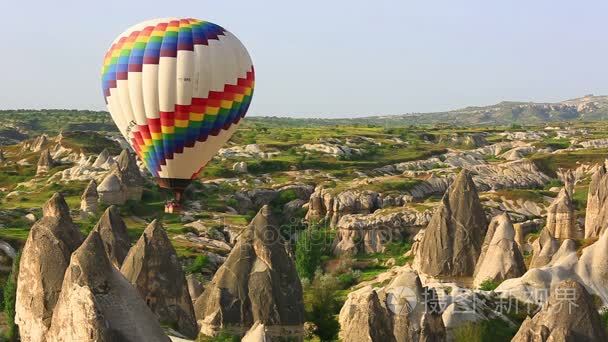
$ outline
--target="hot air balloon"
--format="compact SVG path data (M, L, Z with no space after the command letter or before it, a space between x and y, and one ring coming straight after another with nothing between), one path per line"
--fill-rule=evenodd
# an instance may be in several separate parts
M196 178L222 145L228 141L247 112L253 94L254 82L254 70L250 56L244 46L232 33L213 23L196 19L167 18L146 21L129 28L115 39L105 56L102 69L102 88L107 107L115 124L161 187L175 191L176 202L180 201L184 189Z

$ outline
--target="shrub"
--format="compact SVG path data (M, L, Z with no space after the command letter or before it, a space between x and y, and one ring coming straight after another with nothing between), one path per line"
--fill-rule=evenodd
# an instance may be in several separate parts
M500 318L472 323L467 323L454 329L454 341L459 342L506 341L510 341L517 332L518 328L516 327L512 327Z
M608 334L608 309L603 309L600 313L600 318L601 322L604 327L605 330Z
M202 342L238 342L241 340L239 336L231 334L227 331L224 330L220 331L218 335L214 337L210 337L202 335L201 334L197 340L197 341Z
M203 254L197 256L191 265L189 265L186 269L186 273L190 274L193 273L197 273L201 272L203 268L205 268L208 264L208 256Z
M480 284L479 289L479 290L488 291L492 291L496 289L500 284L499 282L496 282L490 279L486 279Z
M312 284L305 289L304 298L306 321L313 322L316 326L315 334L319 337L321 341L335 341L340 328L339 323L336 319L336 315L339 311L342 303L338 301L336 294L340 287L338 279L332 276L318 274Z
M358 275L353 272L349 272L341 274L337 277L339 281L342 288L348 288L353 285L357 282L357 276ZM356 271L359 273L360 275L360 271Z

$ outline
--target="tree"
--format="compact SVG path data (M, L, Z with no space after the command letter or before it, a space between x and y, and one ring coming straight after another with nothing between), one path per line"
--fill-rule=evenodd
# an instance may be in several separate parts
M315 230L310 228L301 232L298 236L295 248L296 269L300 277L312 280L316 269L320 265L322 253L324 248L324 241L320 241L319 230Z
M340 285L338 279L328 274L322 275L319 271L313 282L305 289L304 296L306 320L314 323L316 326L315 334L319 337L321 341L336 341L340 327L339 323L336 319L336 314L340 311L341 304L336 297L336 292L340 289Z

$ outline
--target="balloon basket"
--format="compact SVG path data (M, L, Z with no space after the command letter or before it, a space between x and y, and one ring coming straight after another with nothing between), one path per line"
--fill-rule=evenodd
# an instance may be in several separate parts
M191 183L191 179L180 179L160 178L156 178L156 182L158 183L161 188L166 189L172 191L174 195L174 199L167 200L165 203L165 207L164 209L165 213L179 213L182 209L183 194L188 185Z
M181 205L177 202L173 200L170 200L165 203L165 207L164 212L167 213L177 213L181 212Z

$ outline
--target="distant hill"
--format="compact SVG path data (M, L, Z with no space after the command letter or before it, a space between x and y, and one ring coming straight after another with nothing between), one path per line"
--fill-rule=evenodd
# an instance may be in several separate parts
M377 117L376 120L383 120L408 122L417 124L428 123L439 123L463 125L506 125L514 123L523 124L539 124L566 121L596 121L608 119L608 96L597 96L589 95L584 97L568 100L556 103L512 102L502 102L494 105L481 107L468 107L452 111L442 112Z
M390 126L396 126L428 124L475 125L503 125L518 124L527 125L569 121L599 121L608 119L608 96L597 96L589 95L583 97L555 103L516 102L506 101L494 105L478 107L470 107L444 112L418 113L395 115L377 116L349 119L306 119L279 117L256 117L248 119L250 121L272 123L282 125L310 125L363 124Z
M398 115L373 116L361 118L339 119L296 118L267 116L247 117L246 125L262 124L268 126L318 126L351 125L399 126L433 124L441 124L465 126L470 125L507 125L514 124L529 125L568 121L593 121L608 120L608 96L598 96L588 95L583 97L555 103L511 102L502 102L494 105L479 107L468 107L461 109L443 112L402 114ZM32 110L19 109L21 110L0 110L0 145L14 143L42 133L56 134L62 131L117 131L108 112L102 111L74 110L61 109Z

